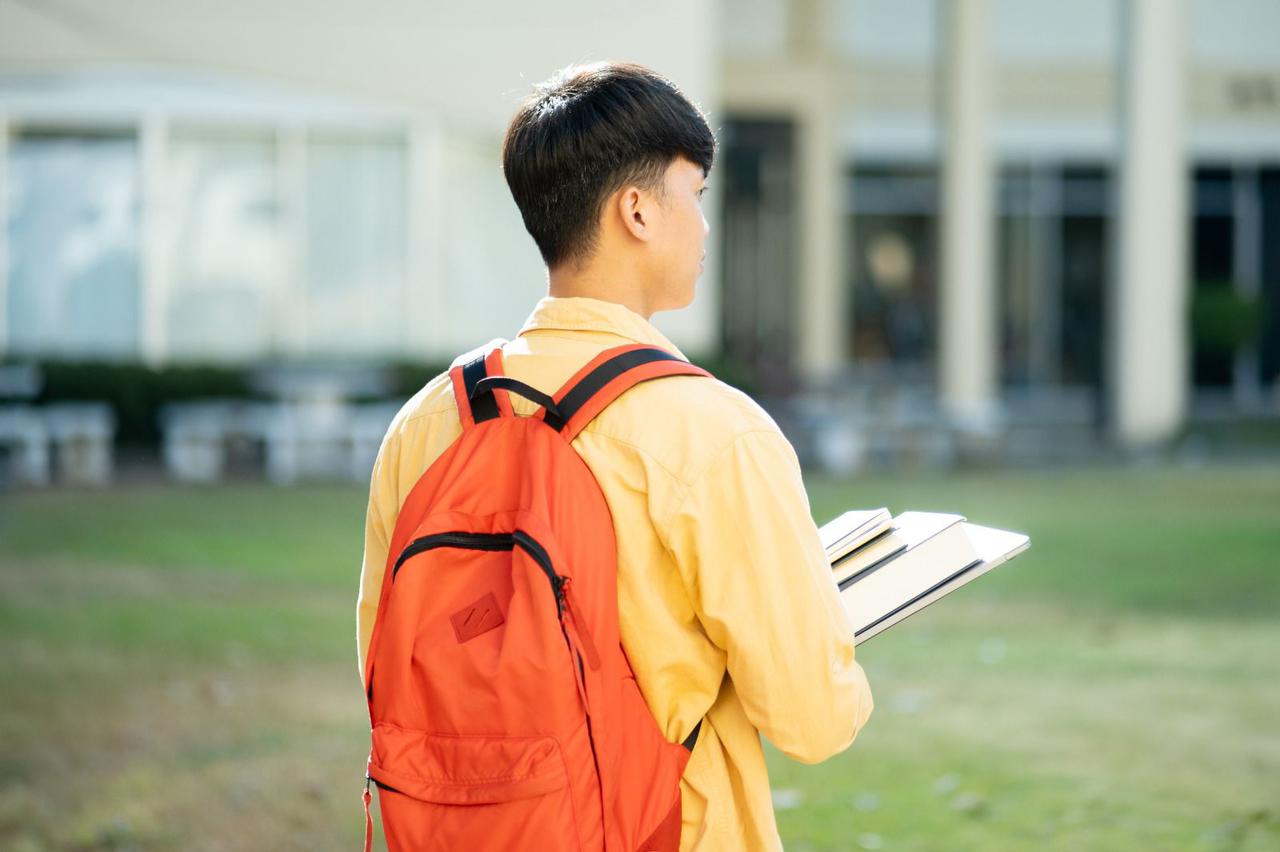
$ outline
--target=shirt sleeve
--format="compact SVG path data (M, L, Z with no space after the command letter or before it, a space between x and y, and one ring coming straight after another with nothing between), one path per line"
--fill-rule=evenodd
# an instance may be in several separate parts
M357 661L362 686L368 687L364 682L365 662L377 610L390 542L399 508L394 473L398 464L399 446L394 432L389 431L381 444L372 470L365 521L363 554L356 610Z
M793 759L816 764L848 747L869 717L874 705L866 675L855 658L854 629L841 602L810 507L795 451L779 430L760 430L739 434L697 477L667 525L669 546L690 592L691 601L707 635L726 655L726 667L751 723L778 748Z

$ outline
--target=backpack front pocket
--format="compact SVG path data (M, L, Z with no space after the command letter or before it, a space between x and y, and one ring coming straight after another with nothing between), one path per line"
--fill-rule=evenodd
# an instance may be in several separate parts
M465 850L471 851L523 849L578 850L580 846L575 827L565 764L558 742L552 737L460 736L411 730L380 722L374 729L369 774L379 787L379 801L389 850Z

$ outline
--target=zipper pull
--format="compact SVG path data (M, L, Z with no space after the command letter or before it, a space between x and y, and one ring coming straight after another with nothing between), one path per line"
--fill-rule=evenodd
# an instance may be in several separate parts
M582 670L582 655L573 637L571 632L566 631L566 639L573 658L571 662L575 684L578 690L584 711L590 716L590 706L586 691L585 680L585 674Z
M580 610L571 589L572 583L571 578L565 576L562 587L568 613L581 642L586 655L588 664L592 670L599 670L601 663L592 635L589 628L580 616Z
M365 829L364 852L372 852L373 841L374 837L374 826L370 811L372 800L372 795L370 789L371 777L366 773L366 786L362 796L365 819Z

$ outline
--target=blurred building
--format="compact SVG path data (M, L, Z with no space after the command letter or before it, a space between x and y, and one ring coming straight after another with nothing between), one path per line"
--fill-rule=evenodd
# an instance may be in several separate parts
M1105 425L1135 442L1169 436L1189 417L1276 410L1280 365L1280 28L1280 5L1268 0L1084 0L1067 4L1047 0L731 0L726 18L723 108L726 113L724 343L729 350L792 374L854 387L876 381L928 387L945 414L972 423L1048 411ZM1232 316L1260 325L1252 344L1232 347L1219 343ZM797 282L794 292L778 293L780 278ZM1188 315L1199 301L1198 328Z
M471 9L394 0L374 6L353 3L27 2L0 0L0 356L251 362L287 358L448 358L488 337L512 335L545 287L544 271L502 181L498 152L502 127L531 84L571 61L630 58L667 73L708 111L723 145L708 204L716 246L692 308L654 318L691 355L722 353L744 366L769 396L805 389L828 399L873 400L867 388L892 387L923 401L924 418L986 433L1019 416L1078 423L1137 442L1168 438L1191 416L1231 416L1280 410L1280 5L1270 0L713 0L599 8L568 0Z
M0 354L140 358L150 363L308 358L442 358L472 347L487 337L513 334L546 287L542 264L503 182L499 159L500 135L520 98L557 68L591 55L626 56L662 68L703 99L712 85L717 56L703 41L714 28L711 9L670 2L614 14L608 33L578 3L507 4L500 16L486 6L389 2L371 5L348 2L91 2L23 3L0 0L0 98L6 262L0 265ZM709 348L711 323L690 316L674 325L695 347ZM665 20L680 14L689 26L671 34Z

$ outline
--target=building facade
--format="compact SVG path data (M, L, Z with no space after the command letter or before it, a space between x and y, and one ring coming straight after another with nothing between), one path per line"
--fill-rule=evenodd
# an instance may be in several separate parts
M857 384L871 376L929 387L945 419L979 428L1020 406L1076 412L1128 443L1167 439L1194 413L1277 412L1280 365L1280 54L1280 6L1266 2L1102 0L1065 4L1039 0L730 0L722 84L728 154L726 158L724 340L729 352L759 353L772 380ZM775 290L777 257L789 257L791 290L784 305ZM1252 327L1247 343L1230 344L1232 327ZM789 355L786 371L777 369L777 352Z
M146 2L118 8L74 0L49 8L0 4L0 357L135 358L149 362L447 358L485 338L512 334L545 286L545 273L500 177L499 144L504 124L530 85L571 61L627 57L668 73L709 113L722 146L710 193L713 249L693 307L654 319L687 352L732 358L771 396L809 389L832 395L875 382L912 387L934 402L939 422L989 432L1017 411L1081 420L1130 444L1166 440L1194 415L1275 414L1280 404L1280 5L1263 0L729 0L654 4L601 20L587 3L559 2L493 14L393 2L375 19L354 3L317 4L304 15L263 15L255 3Z

